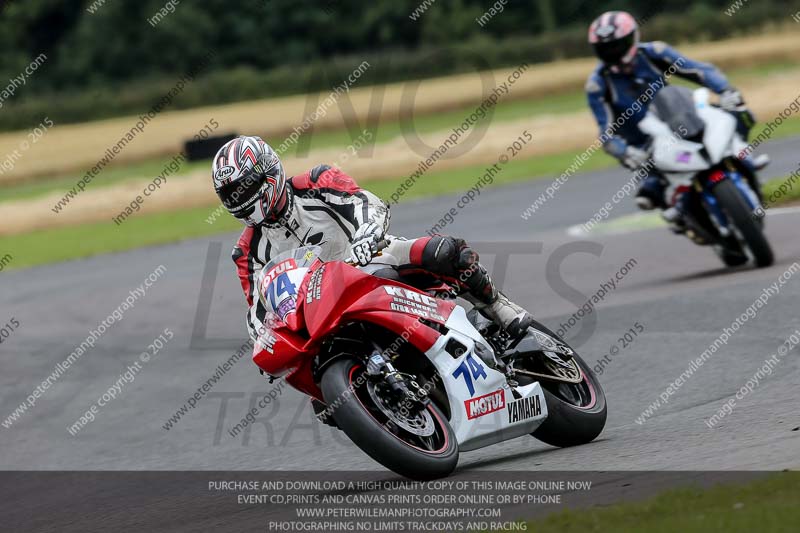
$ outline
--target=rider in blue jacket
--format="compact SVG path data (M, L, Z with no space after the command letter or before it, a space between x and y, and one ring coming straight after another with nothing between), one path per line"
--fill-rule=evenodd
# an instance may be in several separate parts
M692 60L684 56L664 42L639 42L639 27L633 16L623 11L613 11L602 14L589 27L589 41L600 62L587 81L586 90L589 104L602 134L616 122L612 135L608 136L603 146L606 152L618 159L628 169L637 170L648 161L649 155L645 149L649 138L638 129L638 124L646 115L649 103L655 94L668 83L668 78L673 74L702 85L719 95L719 106L737 116L739 135L746 139L753 122L752 114L745 108L742 96L729 82L722 72L713 65ZM637 204L641 209L668 208L664 195L667 181L651 168L647 177L642 180L636 199ZM747 158L742 161L751 172L766 165L769 157L762 156L754 161ZM679 213L670 208L664 216L677 230L682 226ZM618 121L624 113L628 117Z

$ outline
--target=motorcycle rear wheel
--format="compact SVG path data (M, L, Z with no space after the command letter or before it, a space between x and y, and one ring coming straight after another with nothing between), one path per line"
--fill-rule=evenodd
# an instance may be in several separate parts
M572 357L580 370L583 378L580 383L569 383L544 380L539 381L545 396L548 412L547 418L531 435L544 443L558 447L568 447L586 444L597 438L604 429L607 417L607 406L604 392L596 376L592 370L577 353L573 353ZM540 323L536 323L532 326L564 342L561 338Z
M330 365L323 375L321 381L322 393L336 423L357 446L380 464L401 475L416 480L425 480L446 477L454 471L458 461L459 451L455 435L446 418L433 402L429 402L426 408L434 423L434 433L427 437L415 435L392 422L375 403L366 386L366 370L363 363L355 359L343 358Z

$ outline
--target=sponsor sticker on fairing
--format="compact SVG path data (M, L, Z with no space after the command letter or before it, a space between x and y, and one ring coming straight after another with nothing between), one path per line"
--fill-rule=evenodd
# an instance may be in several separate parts
M530 397L517 400L508 404L507 408L508 414L508 423L514 423L541 415L542 413L541 401L539 395L535 395Z
M444 322L444 317L438 313L437 302L433 297L411 290L395 286L385 285L384 290L393 297L390 309L398 312L415 315L425 319L429 319Z
M262 292L265 292L267 288L275 279L288 270L297 269L296 259L290 258L276 265L268 272L264 275L261 281L261 288Z
M505 407L505 396L503 388L491 393L464 401L465 409L467 414L467 418L471 420L500 410Z
M306 292L306 304L311 304L313 300L320 300L321 298L322 277L325 267L324 263L312 273L308 285Z

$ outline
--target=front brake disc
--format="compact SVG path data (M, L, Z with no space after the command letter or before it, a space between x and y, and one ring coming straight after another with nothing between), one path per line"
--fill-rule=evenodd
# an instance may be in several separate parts
M433 435L435 431L435 427L433 419L430 413L426 408L413 413L409 411L407 416L397 412L389 405L386 402L379 393L376 383L370 381L367 384L367 390L376 407L394 423L401 428L415 435L426 437Z

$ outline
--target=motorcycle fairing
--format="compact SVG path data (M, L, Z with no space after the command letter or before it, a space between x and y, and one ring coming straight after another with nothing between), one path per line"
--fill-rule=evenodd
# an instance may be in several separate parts
M522 387L509 387L503 373L493 369L494 353L468 319L463 308L457 306L446 321L447 333L440 336L425 354L436 368L446 390L450 403L450 423L456 435L460 450L465 451L476 449L533 432L544 421L548 413L544 395L538 382ZM447 351L446 347L452 339L464 346L465 352L456 357Z
M268 342L260 342L255 344L253 354L253 361L258 367L271 376L278 377L284 377L290 385L307 394L318 399L322 398L321 391L313 378L312 367L313 358L307 357L306 346L309 341L290 329L288 325L282 323L276 325L262 337L268 337Z
M284 377L292 386L317 399L322 399L321 391L315 382L312 367L314 358L307 355L317 350L320 343L344 323L353 321L379 324L405 338L425 355L435 367L447 393L451 423L461 450L472 450L533 432L548 416L546 400L538 381L525 386L509 386L504 374L495 369L497 363L493 351L469 320L463 308L451 302L435 298L402 283L373 276L341 262L315 262L310 268L297 293L297 306L289 324L278 322L270 332L271 337L265 348L254 355L254 362L271 375ZM425 325L426 320L444 325L445 334Z
M683 174L699 172L717 164L725 158L734 155L732 148L736 133L736 119L729 113L706 104L707 96L701 89L693 93L696 104L695 114L706 124L703 130L702 143L684 139L673 133L668 124L651 112L638 124L639 129L653 139L652 159L656 168L667 173Z
M300 289L298 311L304 319L305 326L312 339L322 339L346 322L363 320L376 323L408 338L409 342L422 351L426 351L439 335L435 330L421 323L419 319L444 324L455 307L455 303L434 298L414 288L400 282L374 276L341 262L332 262L315 266ZM319 290L311 282L315 275L319 275ZM322 274L315 274L322 269Z
M731 149L737 126L736 119L729 113L715 107L706 106L698 109L698 113L702 119L706 122L706 126L703 141L712 164L717 164L726 157L735 155Z
M317 352L320 343L344 323L352 321L363 321L377 324L405 338L421 352L427 351L439 339L440 333L422 323L420 318L444 324L455 307L454 303L433 298L402 283L373 276L341 262L324 263L318 260L312 264L297 293L297 303L295 311L287 317L287 322L275 321L267 334L271 339L254 347L253 360L257 366L272 376L284 377L293 387L321 400L321 392L313 377L312 366L313 358L307 354Z

